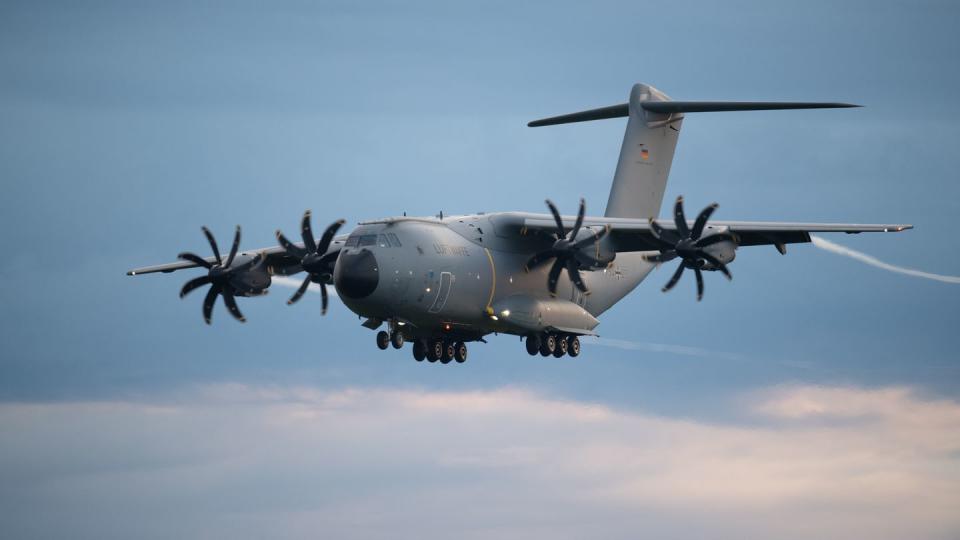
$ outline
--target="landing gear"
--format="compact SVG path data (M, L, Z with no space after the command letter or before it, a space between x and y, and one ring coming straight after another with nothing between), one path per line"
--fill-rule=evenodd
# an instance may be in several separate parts
M401 349L404 344L404 339L403 335L398 331L394 331L390 336L390 341L394 349Z
M572 357L577 357L580 353L581 348L580 342L578 336L568 336L567 340L568 344L567 348L568 354Z
M529 355L535 356L540 353L541 343L540 335L532 334L526 337L526 349Z
M547 334L545 338L541 340L540 351L540 355L545 357L555 353L557 346L557 342L555 334Z
M379 331L376 336L376 342L379 349L384 350L388 348L390 341L390 335L385 331Z
M462 342L457 342L455 345L455 353L454 357L457 363L464 363L467 359L467 355L468 353L466 344Z
M558 337L556 340L556 348L553 353L553 357L560 358L567 354L568 348L568 341L562 337Z
M413 343L412 351L413 349L413 355L416 361L421 362L426 358L427 354L427 347L426 343L422 340L416 340Z

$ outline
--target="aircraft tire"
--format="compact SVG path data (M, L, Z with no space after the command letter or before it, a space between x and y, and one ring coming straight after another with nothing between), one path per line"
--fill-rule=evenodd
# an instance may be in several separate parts
M466 344L463 342L457 342L455 345L455 359L457 363L463 363L467 360L468 352Z
M445 345L441 361L443 364L447 364L451 362L455 358L456 354L456 348L454 342L450 342L443 344Z
M390 335L385 331L379 331L376 336L376 343L379 349L383 350L387 349L390 343Z
M536 334L532 334L526 337L526 349L529 355L534 356L538 355L540 351L541 343L540 337Z
M431 343L430 348L428 352L428 358L430 362L435 362L442 359L445 354L445 349L444 344L442 340L436 340Z
M556 340L556 347L553 353L553 357L560 358L567 354L568 347L568 343L566 339L562 336L558 336Z
M390 337L390 341L394 349L401 349L404 344L404 338L401 332L393 332Z
M556 349L556 336L553 334L547 334L541 341L540 352L541 356L546 357L552 355Z
M415 340L412 347L413 355L416 361L421 362L426 358L427 354L427 347L423 340Z
M568 336L568 353L571 357L575 357L579 356L581 349L581 345L578 336Z

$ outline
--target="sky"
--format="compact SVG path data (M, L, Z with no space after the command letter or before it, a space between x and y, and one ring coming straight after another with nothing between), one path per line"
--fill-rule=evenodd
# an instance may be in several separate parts
M871 259L932 274L960 276L960 253L952 233L960 202L954 155L960 138L960 107L957 103L960 6L953 2L497 2L85 2L6 2L0 12L0 306L0 538L443 537L567 538L606 537L956 538L960 533L960 338L960 285L863 264ZM860 109L689 114L678 147L665 200L683 195L692 210L718 201L717 219L909 223L916 229L898 234L822 235L830 244L739 250L731 282L709 274L702 303L688 278L663 295L669 269L658 271L608 313L578 359L529 357L517 337L500 336L472 346L466 365L416 363L407 350L380 352L370 331L336 299L322 318L318 294L286 307L289 288L239 303L249 322L239 325L218 304L212 326L203 325L199 298L177 299L178 288L196 272L128 277L132 267L172 261L180 251L207 251L200 227L206 224L224 244L239 223L245 249L274 245L274 230L295 231L303 210L312 209L315 224L390 216L510 210L541 212L547 196L571 214L581 196L596 215L606 202L625 123L620 119L530 130L529 120L624 102L634 82L650 83L677 99L845 101L865 105Z

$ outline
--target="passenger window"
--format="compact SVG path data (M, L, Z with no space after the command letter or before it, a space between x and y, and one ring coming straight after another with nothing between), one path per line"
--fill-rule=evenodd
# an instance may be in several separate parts
M371 235L364 235L360 236L359 241L359 246L363 247L364 246L369 246L377 244L377 237L376 233Z
M402 247L400 242L397 236L393 233L388 233L388 237L392 246L395 247Z
M378 243L379 247L384 248L389 248L390 244L388 240L386 235L380 233Z

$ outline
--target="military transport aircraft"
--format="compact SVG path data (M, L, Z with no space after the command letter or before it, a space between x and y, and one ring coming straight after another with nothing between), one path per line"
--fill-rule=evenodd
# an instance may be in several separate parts
M729 266L740 246L773 245L783 255L787 244L810 242L810 233L837 232L851 233L904 231L911 225L709 221L717 205L708 206L689 222L680 197L674 202L671 219L657 221L684 114L702 112L856 107L846 103L674 101L650 85L636 84L627 103L529 122L532 127L622 117L629 118L604 217L588 217L582 198L576 216L562 216L551 201L546 201L550 214L507 212L435 217L398 217L361 222L349 235L336 235L344 221L335 221L316 239L308 210L301 219L301 243L294 243L277 230L278 246L239 252L241 233L238 225L229 253L223 257L210 230L202 228L213 252L212 258L181 252L179 262L134 269L129 276L202 267L207 273L188 281L180 291L181 298L200 286L209 285L201 309L208 325L218 295L234 319L245 321L234 298L265 295L273 277L304 273L303 283L287 303L298 302L312 282L320 285L324 314L328 303L327 284L333 284L344 305L364 319L363 325L375 331L379 349L400 348L409 340L416 361L465 362L468 342L481 341L490 333L521 335L529 355L578 356L581 336L594 334L598 316L627 295L658 265L676 261L678 265L662 291L672 290L687 269L694 274L698 301L704 293L703 271L718 271L730 280Z

